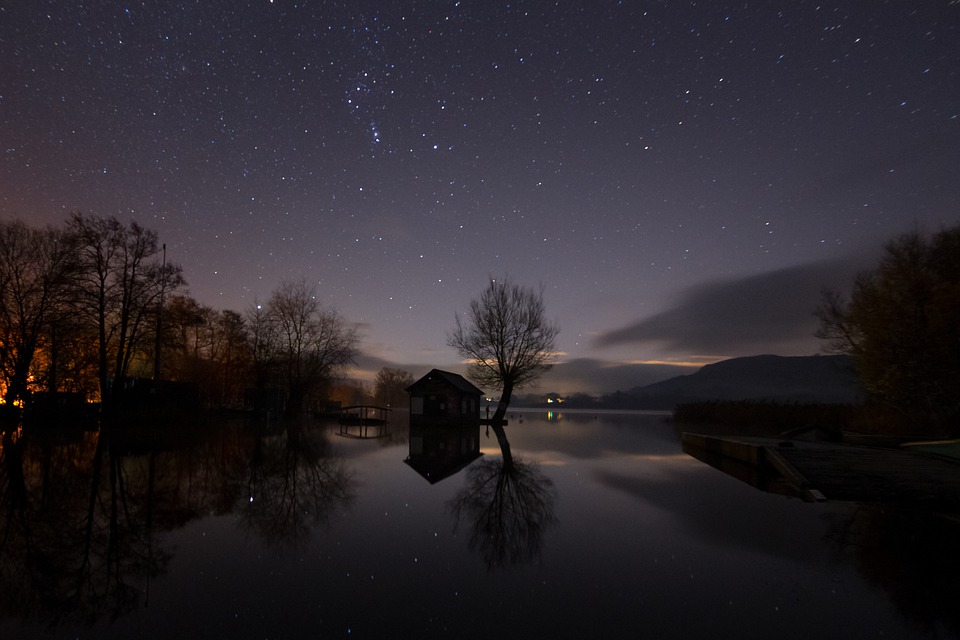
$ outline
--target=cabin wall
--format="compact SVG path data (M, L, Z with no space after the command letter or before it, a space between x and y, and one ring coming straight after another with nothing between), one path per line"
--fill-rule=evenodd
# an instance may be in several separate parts
M479 425L479 409L480 399L478 395L464 393L441 380L434 380L423 382L411 391L410 426L472 426Z

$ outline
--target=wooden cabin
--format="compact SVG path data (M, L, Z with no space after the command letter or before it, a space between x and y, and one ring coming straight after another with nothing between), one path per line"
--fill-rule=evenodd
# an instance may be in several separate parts
M406 389L410 397L410 426L461 427L479 426L482 391L460 375L437 369L433 369Z

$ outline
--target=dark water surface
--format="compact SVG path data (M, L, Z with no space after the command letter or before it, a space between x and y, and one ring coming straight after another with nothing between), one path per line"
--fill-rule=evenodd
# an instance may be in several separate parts
M761 492L683 454L675 431L660 414L514 412L506 430L516 463L505 466L494 433L416 432L396 424L387 438L346 438L334 424L255 427L244 422L150 430L130 427L118 434L26 430L4 437L0 505L0 638L943 638L958 637L957 521L916 512L834 503L812 504ZM476 437L483 456L468 455Z

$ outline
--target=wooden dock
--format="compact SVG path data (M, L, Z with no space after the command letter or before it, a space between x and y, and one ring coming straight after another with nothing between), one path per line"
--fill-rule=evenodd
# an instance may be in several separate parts
M353 406L347 406L342 408L339 416L339 423L347 425L381 425L387 423L389 418L390 408L371 405L355 405Z
M762 490L799 497L808 501L846 501L868 503L908 503L913 505L960 512L960 461L923 451L758 437L718 436L683 433L681 439L684 452Z
M380 438L390 435L390 431L388 427L390 408L371 405L356 405L343 407L339 416L340 431L339 435L352 438L361 439Z

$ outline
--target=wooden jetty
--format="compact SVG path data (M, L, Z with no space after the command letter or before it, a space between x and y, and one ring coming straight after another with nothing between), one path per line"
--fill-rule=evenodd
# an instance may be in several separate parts
M382 407L371 405L355 405L343 407L340 412L339 421L341 424L354 425L378 425L385 424L388 420L388 416L391 410L390 408Z
M363 439L384 437L391 434L387 428L388 420L391 409L372 405L355 405L342 408L338 421L340 426L339 436Z
M866 503L899 503L960 512L960 460L913 448L904 449L856 446L846 444L745 436L713 436L683 432L681 439L684 452L762 490L799 497L808 501L846 501Z

